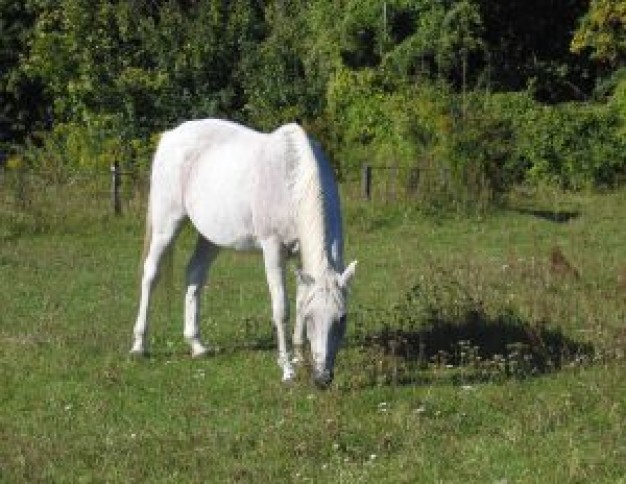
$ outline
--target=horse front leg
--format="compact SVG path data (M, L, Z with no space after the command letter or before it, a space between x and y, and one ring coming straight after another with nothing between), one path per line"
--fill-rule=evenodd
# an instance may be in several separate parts
M263 242L262 245L267 281L272 303L272 310L273 320L276 330L278 342L278 365L283 369L283 382L290 382L295 376L288 349L286 335L286 323L289 317L288 308L288 303L285 280L285 259L282 245L278 240L270 239Z
M305 359L304 354L305 323L304 317L303 317L300 306L304 291L302 286L299 282L297 286L296 307L296 313L293 337L294 356L293 359L294 364L298 365L302 365Z

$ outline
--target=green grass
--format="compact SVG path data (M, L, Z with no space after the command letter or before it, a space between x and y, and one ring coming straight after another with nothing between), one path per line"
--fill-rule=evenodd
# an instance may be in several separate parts
M137 360L127 357L136 307L143 214L132 206L121 219L70 196L59 198L51 188L47 197L20 209L5 192L0 212L0 482L8 482L554 482L626 482L626 374L623 355L626 348L626 192L602 195L516 194L506 208L482 217L423 216L410 205L346 203L347 258L360 260L351 299L352 312L347 347L340 354L335 385L328 391L316 391L303 372L291 387L280 383L261 259L257 256L223 252L212 271L210 286L204 294L202 328L206 340L220 351L205 360L190 360L182 336L182 270L194 238L190 230L183 232L175 257L173 290L159 290L152 313L151 357ZM552 266L549 253L557 245L579 276Z

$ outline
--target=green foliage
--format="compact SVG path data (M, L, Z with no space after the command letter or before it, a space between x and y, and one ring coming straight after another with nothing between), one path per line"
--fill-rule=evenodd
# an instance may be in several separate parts
M615 87L610 103L614 107L618 113L620 117L621 121L622 134L624 134L624 127L626 127L626 69L619 72L623 73L622 74L621 78Z
M29 166L41 169L46 174L63 180L74 172L81 171L88 173L101 173L106 171L116 162L126 169L131 169L139 172L147 170L159 137L158 133L149 138L126 136L122 118L111 115L102 115L98 116L89 116L84 123L67 122L55 125L54 129L45 135L39 145L30 145L25 153Z
M370 69L356 71L340 70L329 85L327 115L341 136L335 139L334 152L345 170L354 171L363 163L388 166L413 167L419 169L418 192L420 205L441 209L482 210L501 199L514 185L521 183L558 185L570 189L613 187L622 182L626 169L622 116L619 110L620 90L611 104L567 104L549 106L536 102L527 94L494 94L475 92L468 94L455 94L441 85L426 84L421 86L393 85Z
M107 114L124 115L130 128L138 132L161 129L179 119L232 113L239 105L235 75L243 49L260 34L256 25L260 12L258 7L247 2L230 2L228 6L222 3L206 1L187 7L173 1L155 7L151 2L141 3L126 1L115 4L108 2L86 2L79 0L65 0L57 3L42 3L31 43L31 48L24 69L31 75L42 79L55 100L54 113L60 121L81 121L90 115Z
M445 85L434 85L430 83L419 86L404 84L394 84L370 69L363 69L357 72L345 69L339 71L331 81L327 93L327 115L342 137L340 141L341 146L336 146L337 152L347 169L355 169L365 161L376 164L393 164L399 166L411 166L419 156L429 154L436 150L440 137L444 136L449 122L447 114L449 95Z
M526 180L532 182L543 182L571 189L579 189L587 187L611 187L621 181L626 171L626 158L624 154L624 140L619 135L621 122L616 109L610 105L593 105L566 104L553 107L537 105L511 120L515 127L517 141L514 149L513 158L526 167Z
M35 17L28 7L27 2L16 2L12 0L0 0L0 152L10 148L13 144L23 143L28 134L42 127L46 114L46 109L42 102L42 87L38 80L31 79L26 76L20 67L21 62L32 32Z
M449 190L453 193L453 199L457 209L484 211L507 192L514 180L511 174L507 172L505 164L508 148L512 135L510 128L507 124L485 112L479 111L471 115L460 118L455 123L449 137L446 138L442 147L444 159L449 160L450 166Z
M416 170L399 182L412 187L418 204L437 209L485 210L517 183L551 183L570 188L614 186L624 179L624 103L619 71L610 72L596 60L569 52L572 31L583 16L576 43L584 51L609 22L618 38L623 26L614 17L621 7L608 2L512 2L469 0L308 1L230 2L137 1L33 0L23 5L0 1L0 18L7 33L0 45L0 61L7 71L0 81L4 113L0 119L0 143L7 145L31 137L30 161L34 165L64 167L103 167L119 157L131 165L143 165L157 133L186 119L202 117L230 117L266 131L297 119L320 140L341 174L356 174L364 162ZM586 98L594 92L606 91L601 105ZM562 102L572 99L585 99L577 105ZM551 105L539 104L536 99L558 103ZM9 48L17 43L19 55Z
M571 42L571 51L579 53L586 49L590 49L593 57L613 65L622 65L626 59L626 4L621 0L591 0L588 12L582 18L579 26Z
M484 187L472 193L486 195L492 200L507 192L512 186L521 183L557 185L565 189L602 188L614 187L622 182L626 173L626 161L623 131L623 120L614 104L575 103L547 106L532 100L527 94L472 95L466 116L458 109L450 136L445 138L446 159L450 160L453 168L465 174L460 178L466 182L457 188L461 191L470 189L475 182ZM457 97L456 103L465 103Z
M570 52L572 33L578 25L578 19L589 10L589 0L564 0L556 1L534 0L518 0L502 2L487 0L477 0L484 33L482 37L485 47L484 76L491 88L498 91L522 91L530 89L535 98L544 102L555 103L573 100L584 101L594 89L596 81L604 74L598 63L583 55L577 56Z
M320 111L318 85L315 81L318 75L306 61L301 40L311 33L302 16L303 6L296 2L284 2L266 7L266 14L268 21L268 29L262 43L256 48L252 45L247 46L251 51L243 57L240 72L242 87L246 100L243 111L250 123L262 129L271 130L284 123L318 116Z
M482 21L477 5L470 1L464 0L455 3L446 13L441 24L437 58L440 66L450 71L454 69L462 72L462 86L465 90L469 58L470 54L483 48L483 43L481 39Z

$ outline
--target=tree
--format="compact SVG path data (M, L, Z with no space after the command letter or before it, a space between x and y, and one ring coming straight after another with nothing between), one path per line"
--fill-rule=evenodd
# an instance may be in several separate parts
M116 117L120 126L129 126L144 133L162 129L179 120L203 116L231 116L241 108L241 89L235 76L243 50L257 38L262 24L262 3L239 0L228 2L205 0L194 2L123 0L112 2L104 0L62 0L53 3L40 0L41 4L25 69L31 76L41 79L53 100L56 122L83 122L95 116Z
M0 0L0 74L0 151L8 145L22 142L30 130L35 130L43 125L47 111L42 91L42 85L36 80L25 76L20 67L35 20L35 13L23 2L16 2L12 0Z
M470 54L485 49L481 38L482 21L476 5L469 1L463 0L454 5L446 14L442 22L438 53L439 58L438 62L441 67L449 66L449 70L457 70L460 63L461 77L461 86L463 98L463 115L465 115L466 108L467 80Z
M596 66L586 58L570 53L570 42L579 18L587 11L589 0L513 0L507 1L477 0L484 29L483 39L489 55L489 76L491 88L498 91L517 91L531 89L536 98L542 101L554 103L571 100L584 100L592 93L595 84Z
M622 66L626 60L626 3L622 0L592 0L587 13L583 16L578 28L571 42L571 50L577 54L587 49L591 50L591 56L613 68Z

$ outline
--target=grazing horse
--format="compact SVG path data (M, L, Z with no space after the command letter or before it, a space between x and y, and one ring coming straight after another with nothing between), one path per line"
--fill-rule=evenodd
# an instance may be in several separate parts
M198 231L197 244L187 267L184 324L184 336L191 348L192 357L203 355L207 350L200 339L199 312L200 291L205 282L208 269L222 247L243 250L261 249L263 255L278 343L278 364L282 369L284 382L294 378L294 362L301 361L305 331L310 344L314 382L323 387L332 381L335 358L346 329L346 295L348 284L355 273L356 261L344 268L341 212L338 191L331 167L318 145L296 124L285 125L270 133L261 133L229 121L207 119L186 122L162 135L153 160L146 226L146 253L141 284L141 297L131 353L143 354L146 349L147 316L150 298L162 256L174 240L183 222L188 218ZM300 253L300 268L297 272L296 317L293 340L297 358L292 359L288 349L285 326L289 317L285 278L286 257Z

